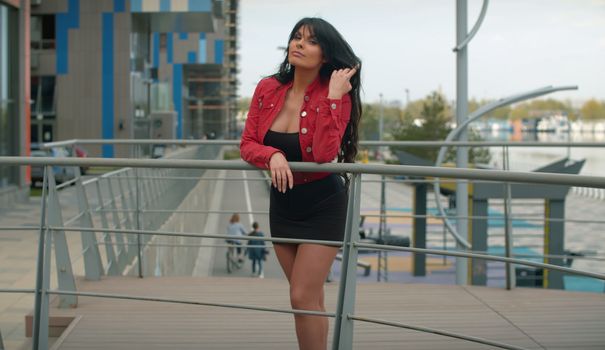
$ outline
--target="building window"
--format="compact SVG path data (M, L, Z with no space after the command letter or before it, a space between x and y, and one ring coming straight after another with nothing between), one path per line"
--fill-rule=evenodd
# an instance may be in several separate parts
M31 126L30 135L32 143L38 143L54 141L54 132L56 125L55 96L55 90L56 76L31 76L31 98L32 102L31 109Z
M32 15L31 20L31 50L44 50L55 49L55 15Z
M55 84L56 80L55 76L32 76L31 81L31 98L33 102L32 107L32 116L50 116L54 117L55 113Z

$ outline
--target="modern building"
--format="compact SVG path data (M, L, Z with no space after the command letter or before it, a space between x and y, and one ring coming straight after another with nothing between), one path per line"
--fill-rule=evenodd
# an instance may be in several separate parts
M229 137L234 135L237 61L237 0L34 0L31 9L31 87L32 101L31 142L45 142L78 138L88 139L177 138ZM126 150L105 146L90 153L107 157L126 156Z
M29 75L29 0L0 0L0 156L12 156L29 154L29 126L30 116L29 102L30 98ZM29 169L24 167L0 167L0 208L8 207L28 196L29 192Z

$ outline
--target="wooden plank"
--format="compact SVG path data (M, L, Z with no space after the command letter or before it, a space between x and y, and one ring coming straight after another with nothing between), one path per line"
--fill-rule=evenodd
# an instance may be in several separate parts
M386 284L358 284L356 315L439 329L511 344L531 349L586 348L605 348L605 295L545 290L516 289L512 291L481 287ZM243 347L250 349L297 349L292 315L247 310L136 301L79 297L79 308L70 310L53 310L52 315L67 314L83 316L79 322L64 339L59 349L130 349L134 348L157 349L229 349ZM79 281L79 290L121 294L176 298L219 303L235 303L289 309L288 286L284 280L268 279L167 277L142 279L126 277L111 277L98 281ZM489 347L456 339L398 328L355 322L354 349L400 349L403 343L409 349L485 349ZM338 284L326 284L326 308L334 311Z

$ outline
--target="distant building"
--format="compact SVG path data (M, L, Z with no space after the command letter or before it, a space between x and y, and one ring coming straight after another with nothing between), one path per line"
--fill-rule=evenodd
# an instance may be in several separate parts
M7 156L28 155L30 151L29 138L29 123L30 119L29 108L29 44L29 0L0 0L0 156ZM0 208L12 207L16 202L26 199L29 193L29 167L12 167L0 166Z
M234 134L235 126L237 75L237 22L238 0L31 0L31 94L32 98L31 142L45 142L70 139L201 138L209 134L227 138ZM130 155L127 147L104 146L97 149L90 147L91 155L109 157Z

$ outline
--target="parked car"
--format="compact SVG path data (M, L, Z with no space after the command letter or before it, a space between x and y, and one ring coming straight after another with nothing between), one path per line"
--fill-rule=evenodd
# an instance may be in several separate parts
M84 158L88 157L88 152L82 147L78 145L72 146L74 150L75 148L76 157L80 158ZM89 168L88 166L81 166L80 169L81 175L85 175ZM71 155L72 157L72 147L68 147L66 148L70 157Z
M70 157L68 150L64 147L55 147L48 149L40 149L38 144L31 144L31 157ZM57 183L62 183L74 179L76 176L76 172L73 166L52 166L54 176ZM31 186L34 187L39 183L43 182L44 171L43 166L31 166Z

